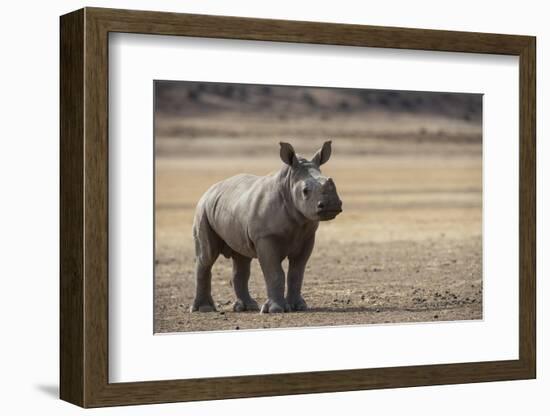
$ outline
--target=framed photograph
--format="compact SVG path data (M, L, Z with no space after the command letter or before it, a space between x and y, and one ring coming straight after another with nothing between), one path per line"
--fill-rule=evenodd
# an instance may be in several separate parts
M535 231L535 37L91 8L61 16L61 145L60 398L83 407L92 407L525 379L536 378Z

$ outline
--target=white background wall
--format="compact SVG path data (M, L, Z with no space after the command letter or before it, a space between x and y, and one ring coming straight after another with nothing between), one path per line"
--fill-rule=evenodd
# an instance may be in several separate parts
M75 414L83 410L58 400L58 173L58 123L59 53L58 16L84 6L96 6L303 20L536 35L538 44L538 129L538 303L539 355L537 380L345 393L296 396L92 410L87 414L169 414L188 415L260 413L264 415L305 413L331 415L346 411L351 413L433 415L495 414L504 415L523 414L538 415L549 414L550 362L544 354L549 334L541 330L549 314L543 300L550 298L549 286L544 281L543 238L550 236L548 222L543 221L542 212L549 206L548 191L542 192L550 171L543 166L550 162L550 147L545 141L543 126L546 102L550 101L550 91L545 73L549 72L550 32L545 2L526 0L520 2L465 0L450 2L416 0L361 2L349 0L308 2L295 0L261 1L234 0L223 2L213 0L175 1L67 1L31 2L21 0L17 2L4 2L0 18L1 41L0 90L0 185L2 198L0 204L0 286L1 341L0 346L0 411L4 414L26 414L34 411L43 414Z

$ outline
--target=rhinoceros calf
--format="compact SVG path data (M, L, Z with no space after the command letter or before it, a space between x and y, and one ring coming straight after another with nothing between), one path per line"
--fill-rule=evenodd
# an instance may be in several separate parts
M241 174L222 181L212 186L202 197L198 203L194 219L193 230L196 258L196 292L191 311L207 312L216 310L211 293L211 268L220 254L232 259L233 267L232 284L237 298L232 308L236 311L259 310L257 302L250 296L248 288L251 260L258 257L265 280L267 292L267 299L260 311L269 313L307 310L307 305L301 295L301 291L305 267L314 246L315 236L319 221L333 220L342 210L342 204L332 179L322 175L319 167L328 161L331 154L331 142L327 141L311 160L299 157L289 143L280 143L280 156L285 165L277 172L267 176ZM285 258L289 258L286 298L285 293L285 274L281 264Z

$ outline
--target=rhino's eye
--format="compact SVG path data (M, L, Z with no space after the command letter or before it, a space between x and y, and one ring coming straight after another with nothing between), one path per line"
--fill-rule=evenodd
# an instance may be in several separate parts
M303 196L307 198L308 197L310 193L310 189L306 187L304 187L302 191L303 192Z

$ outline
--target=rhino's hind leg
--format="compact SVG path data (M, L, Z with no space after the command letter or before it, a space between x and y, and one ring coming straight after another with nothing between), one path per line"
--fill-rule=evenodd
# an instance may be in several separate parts
M250 275L250 269L251 259L243 256L237 253L233 252L232 258L233 266L233 271L232 284L237 298L233 306L233 310L236 312L251 311L258 311L259 307L256 301L250 296L248 288L248 283Z
M197 261L195 274L196 284L196 292L194 300L190 310L193 312L199 311L200 312L209 312L216 311L215 305L211 293L211 266L204 266Z
M212 229L204 213L197 212L193 226L193 235L195 243L195 297L192 305L189 311L209 312L216 311L215 304L211 294L211 283L212 275L211 270L221 251L224 242Z

